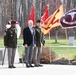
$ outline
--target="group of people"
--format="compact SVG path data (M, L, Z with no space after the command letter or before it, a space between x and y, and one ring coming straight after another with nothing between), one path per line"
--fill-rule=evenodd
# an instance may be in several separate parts
M27 27L23 29L23 45L25 48L25 58L26 62L24 63L26 63L26 67L35 67L44 66L40 64L40 56L42 51L41 46L41 45L43 38L42 39L43 35L40 27L41 23L41 21L39 20L36 21L36 25L34 27L33 25L33 21L31 20L28 21L28 26ZM11 21L11 27L7 29L6 29L4 37L4 45L8 50L8 68L16 68L14 65L15 51L16 53L17 43L17 32L16 25L16 21ZM34 59L34 65L32 65L32 59Z

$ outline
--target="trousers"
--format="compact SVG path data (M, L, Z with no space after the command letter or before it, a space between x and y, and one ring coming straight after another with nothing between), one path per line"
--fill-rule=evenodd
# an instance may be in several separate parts
M14 61L16 50L16 48L7 48L8 52L8 65L10 66L14 65Z
M35 47L34 50L34 63L35 65L39 65L40 63L40 58L42 51L41 47Z
M27 64L31 65L32 64L32 60L33 50L33 45L31 45L26 48L25 49L25 55L26 65L29 65Z

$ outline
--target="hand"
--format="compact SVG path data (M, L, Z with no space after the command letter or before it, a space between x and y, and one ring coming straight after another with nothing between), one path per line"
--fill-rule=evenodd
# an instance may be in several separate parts
M36 44L34 44L34 47L36 47Z
M27 44L24 45L27 49L28 45Z
M5 48L8 48L8 46L5 46Z

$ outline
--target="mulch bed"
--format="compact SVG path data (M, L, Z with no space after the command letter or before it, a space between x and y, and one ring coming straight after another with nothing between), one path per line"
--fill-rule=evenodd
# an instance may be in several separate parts
M54 64L67 65L76 65L76 60L66 60L58 59L60 60L56 60L50 63L49 62L45 63L47 62L40 62L43 64Z
M50 63L52 64L56 64L67 65L76 65L76 60L57 60L53 62Z

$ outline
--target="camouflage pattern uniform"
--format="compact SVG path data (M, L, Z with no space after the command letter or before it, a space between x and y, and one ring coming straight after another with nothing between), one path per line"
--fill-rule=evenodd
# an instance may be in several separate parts
M5 31L4 40L4 46L7 47L8 53L8 64L9 66L13 66L14 62L15 55L17 44L17 32L16 28L11 27Z

